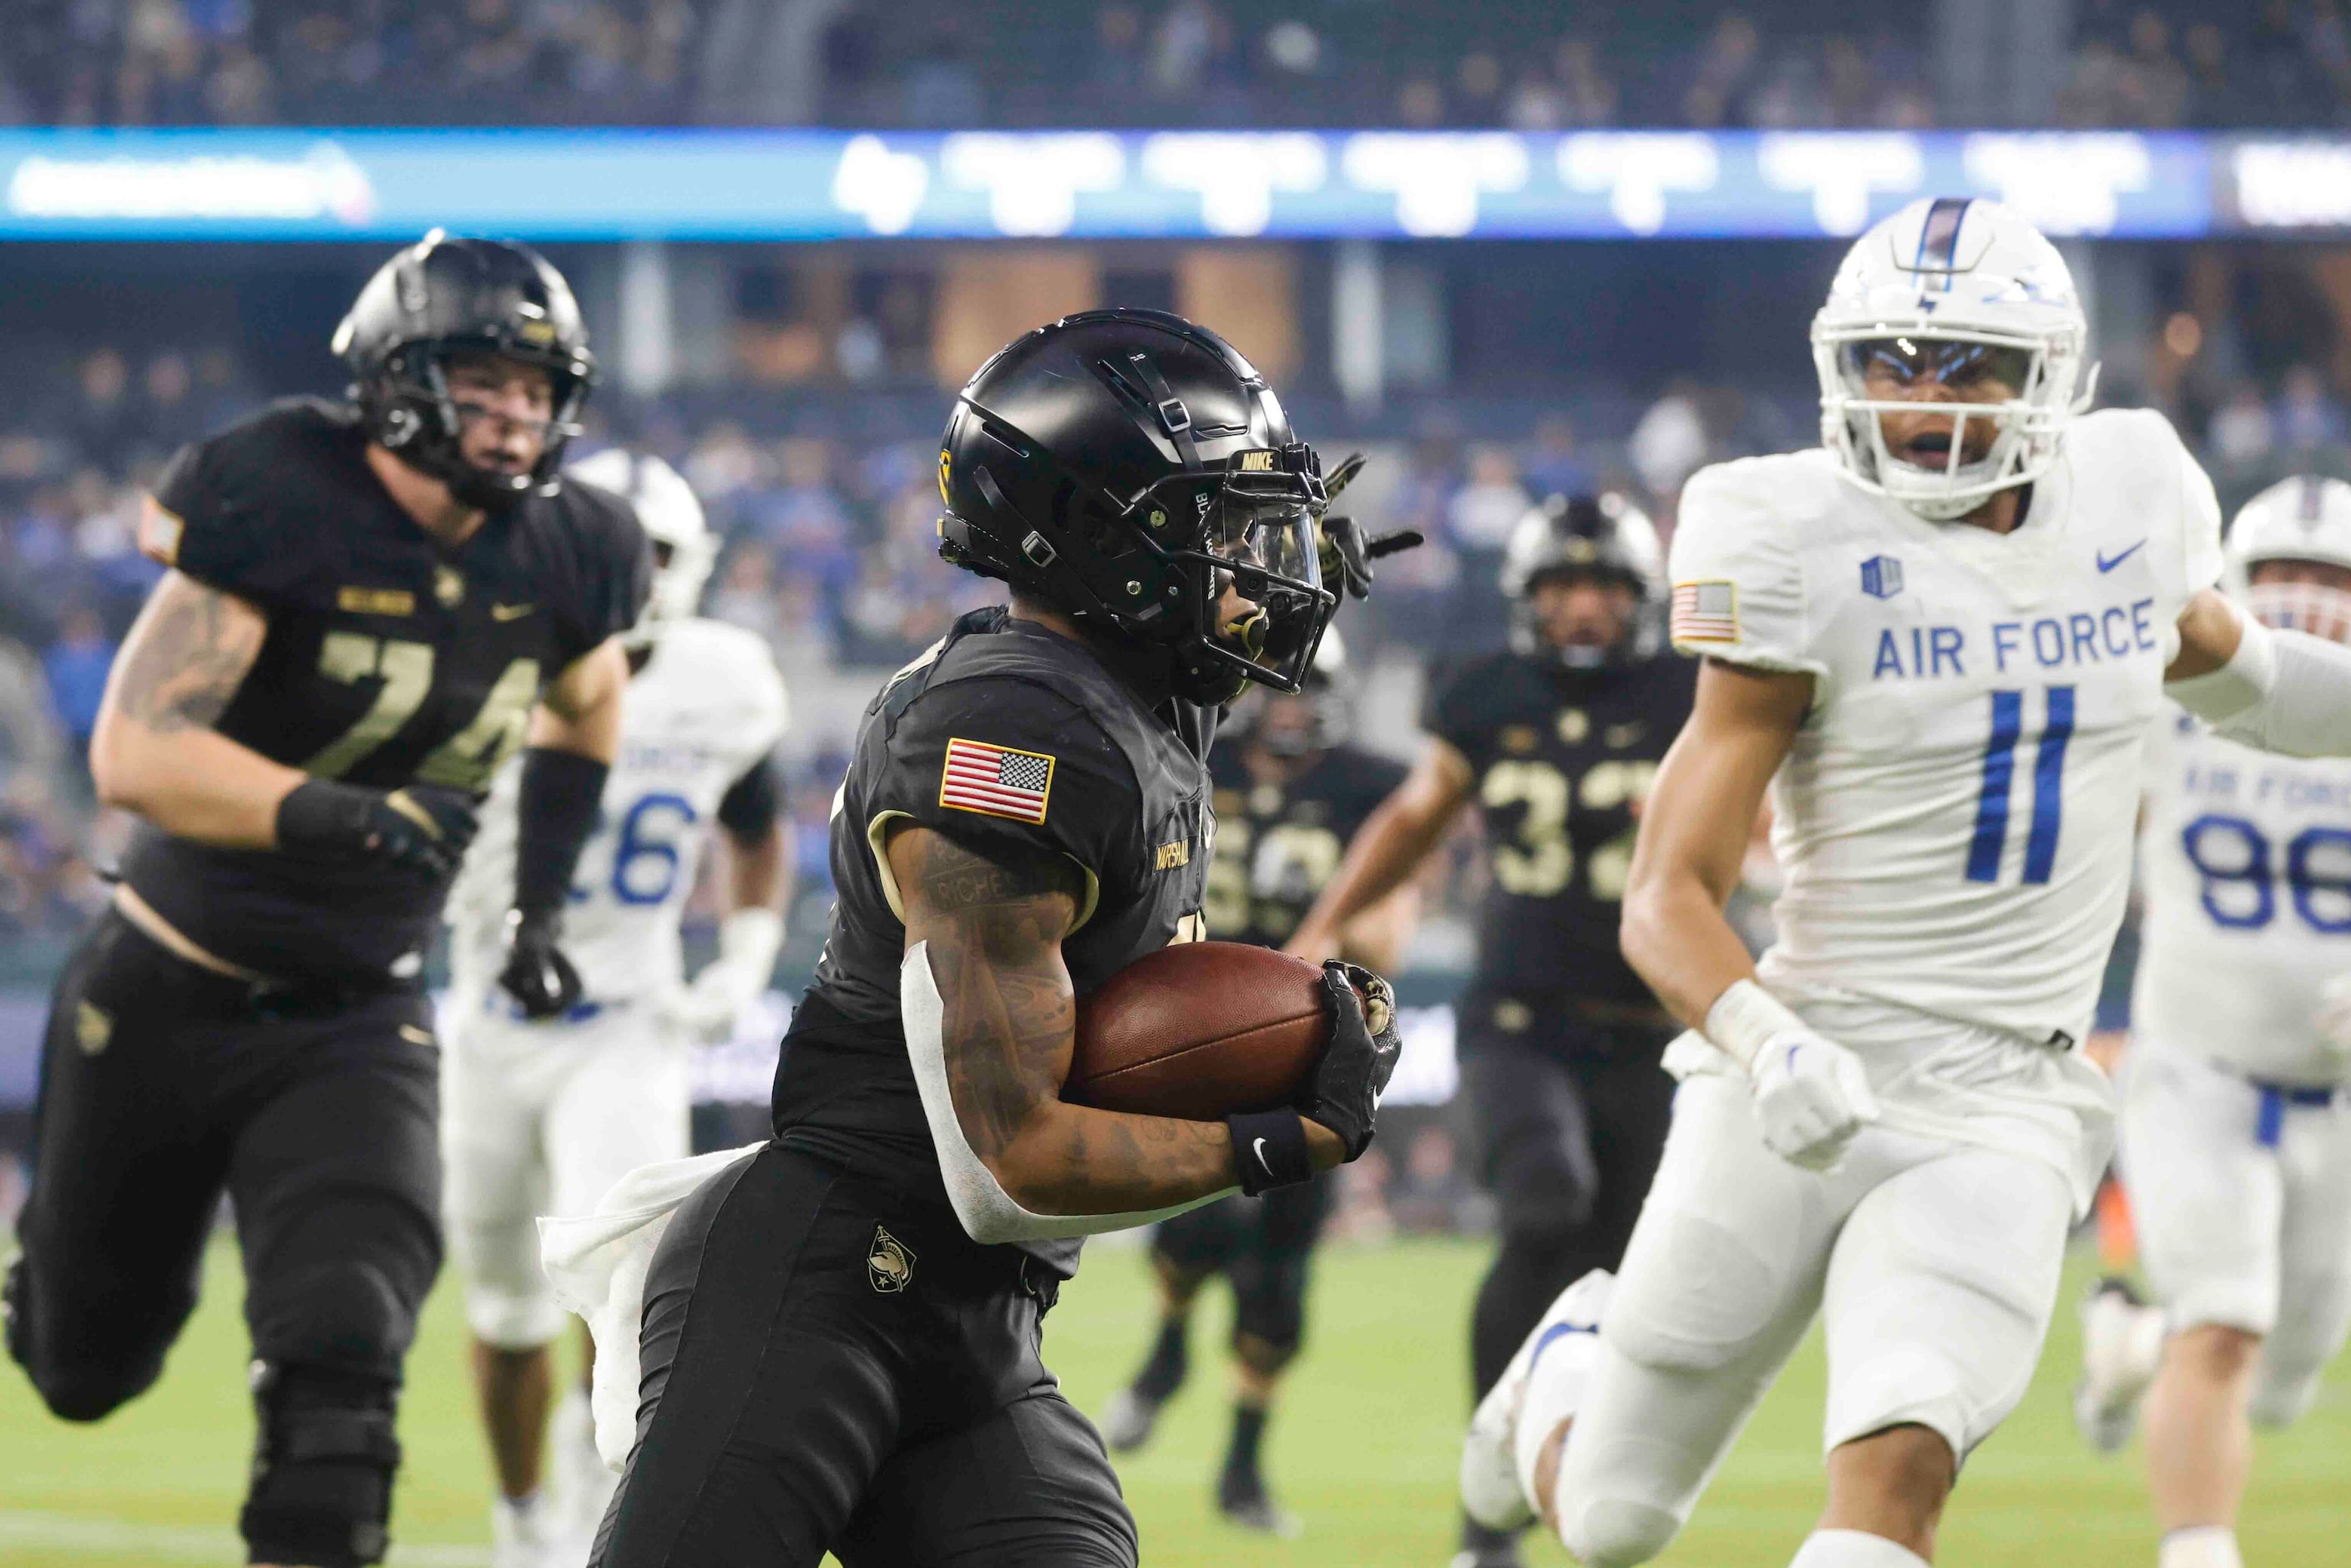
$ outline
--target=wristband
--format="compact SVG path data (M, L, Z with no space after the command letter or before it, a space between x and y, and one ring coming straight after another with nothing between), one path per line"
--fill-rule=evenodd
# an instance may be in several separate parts
M1302 1122L1297 1111L1288 1109L1227 1116L1236 1166L1244 1195L1255 1196L1270 1188L1298 1185L1310 1181L1315 1174Z
M1809 1030L1802 1019L1753 979L1740 978L1722 992L1707 1012L1702 1031L1708 1040L1750 1070L1755 1057L1769 1039L1793 1030Z
M558 748L533 746L524 752L517 794L515 907L530 914L558 917L566 905L569 889L582 847L594 830L601 800L610 769L605 761Z

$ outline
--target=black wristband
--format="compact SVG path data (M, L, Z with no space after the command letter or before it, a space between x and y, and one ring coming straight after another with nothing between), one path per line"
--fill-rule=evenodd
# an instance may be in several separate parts
M525 751L518 788L517 869L514 906L528 915L554 915L562 911L581 849L593 831L601 799L610 770L608 763L578 753L536 746Z
M277 849L295 855L354 856L361 852L377 791L326 779L307 779L280 800L274 820Z
M1226 1118L1243 1193L1252 1197L1270 1188L1298 1185L1311 1180L1315 1174L1302 1121L1296 1110L1283 1109L1270 1112L1233 1114Z

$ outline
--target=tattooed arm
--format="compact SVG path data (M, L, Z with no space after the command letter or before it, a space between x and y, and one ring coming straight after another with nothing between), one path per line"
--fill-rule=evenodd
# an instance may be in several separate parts
M172 570L154 589L114 663L91 740L90 764L101 800L138 813L175 836L227 847L266 848L274 844L277 804L305 776L217 733L214 728L259 653L267 629L265 616L251 604Z
M962 1139L1012 1203L1038 1217L1135 1216L1197 1201L1238 1184L1230 1137L1226 1125L1107 1112L1067 1103L1059 1095L1070 1065L1075 1030L1074 991L1059 946L1074 922L1083 891L1080 871L1061 856L977 855L929 829L906 825L887 841L886 853L903 904L908 950L923 946L938 1000L940 1045L946 1082ZM1307 1120L1308 1142L1318 1169L1339 1164L1344 1153L1335 1134Z

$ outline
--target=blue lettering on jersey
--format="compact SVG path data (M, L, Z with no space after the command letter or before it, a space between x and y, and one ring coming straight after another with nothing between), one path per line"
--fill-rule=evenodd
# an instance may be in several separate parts
M1953 626L1915 627L1908 628L1907 641L1894 629L1881 630L1872 673L1873 680L1892 676L1896 678L1932 677L1947 674L1964 676L1964 633Z
M2095 664L2159 649L2160 643L2152 623L2152 598L2093 612L2074 612L2064 615L1994 622L1990 630L1996 669L2001 673L2034 666L2044 669Z

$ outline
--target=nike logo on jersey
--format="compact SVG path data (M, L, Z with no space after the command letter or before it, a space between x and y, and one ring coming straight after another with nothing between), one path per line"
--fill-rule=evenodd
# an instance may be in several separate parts
M508 622L518 619L530 613L537 608L532 602L513 605L494 603L491 607L491 613L494 620L499 622Z
M2101 549L2097 554L2096 566L2100 573L2108 573L2146 545L2147 540L2143 538L2109 559Z

